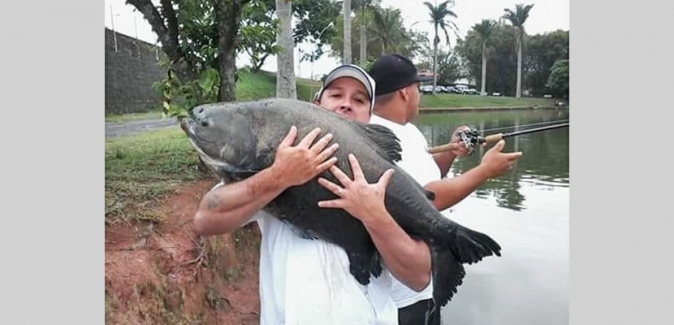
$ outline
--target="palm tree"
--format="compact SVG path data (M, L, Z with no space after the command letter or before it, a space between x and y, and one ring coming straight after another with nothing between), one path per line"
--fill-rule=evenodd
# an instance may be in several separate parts
M344 25L344 41L343 64L350 64L352 59L351 50L351 0L343 0Z
M279 32L277 36L277 44L281 47L281 51L277 55L277 74L276 95L280 98L288 98L297 99L296 84L294 70L294 45L291 22L292 16L292 5L290 0L276 0L276 8L279 21Z
M525 34L524 25L529 15L529 11L531 10L534 5L533 4L525 5L521 4L517 4L514 11L508 9L504 9L505 13L503 17L509 20L514 27L516 28L517 32L516 38L517 60L517 77L516 94L516 98L521 98L521 71L522 51L523 39Z
M368 23L366 20L366 11L374 11L378 8L378 4L373 0L354 0L352 2L353 8L359 8L360 12L361 19L360 34L360 44L359 42L360 50L360 62L361 68L365 66L367 59L367 31Z
M486 81L486 76L487 54L487 42L491 37L494 31L497 24L496 20L488 19L484 19L478 24L474 25L473 29L475 30L480 37L482 41L482 69L481 90L481 94L485 95L486 87L485 85Z
M433 61L433 73L434 77L433 82L433 94L435 94L435 90L437 83L437 47L440 41L438 34L439 27L444 32L448 46L450 43L447 28L453 29L458 39L458 28L455 23L449 20L448 17L458 18L457 16L450 8L454 6L453 0L447 0L436 6L435 6L428 2L424 2L424 4L429 10L429 14L431 18L430 22L432 23L434 27L435 35L433 44L434 48Z
M381 55L385 54L388 48L390 53L398 51L396 45L400 43L404 35L401 29L393 28L401 19L399 10L387 8L386 9L374 10L373 17L375 38L377 38L381 44Z

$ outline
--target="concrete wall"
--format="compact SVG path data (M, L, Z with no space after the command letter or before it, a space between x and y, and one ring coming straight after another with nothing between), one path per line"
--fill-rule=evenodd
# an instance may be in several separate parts
M116 32L117 49L115 51L115 42L112 30L105 28L105 113L125 113L146 111L151 108L161 106L161 98L151 87L152 83L165 77L166 71L158 66L159 61L165 57L160 47Z

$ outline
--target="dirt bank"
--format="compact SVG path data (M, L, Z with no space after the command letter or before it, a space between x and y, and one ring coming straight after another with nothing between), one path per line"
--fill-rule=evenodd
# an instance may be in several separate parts
M192 229L192 218L202 196L214 185L214 181L199 181L180 188L178 193L153 204L153 208L163 215L162 221L155 223L114 224L106 226L105 239L105 315L107 324L259 324L258 270L259 260L259 231L255 223L241 229L230 236L216 236L205 239L195 236Z

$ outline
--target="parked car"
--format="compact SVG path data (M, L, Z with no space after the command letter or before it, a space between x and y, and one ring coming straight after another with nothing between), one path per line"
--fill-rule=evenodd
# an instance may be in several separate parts
M464 91L465 94L472 95L478 95L481 93L475 89L469 88Z
M419 87L420 92L423 94L428 94L432 93L433 87L432 85L423 85Z
M449 93L453 93L455 94L460 92L453 86L446 86L445 88L448 94Z
M462 94L463 94L468 90L468 86L462 84L458 84L453 87L457 90L457 93Z
M444 86L438 85L436 87L436 93L447 93L447 89Z

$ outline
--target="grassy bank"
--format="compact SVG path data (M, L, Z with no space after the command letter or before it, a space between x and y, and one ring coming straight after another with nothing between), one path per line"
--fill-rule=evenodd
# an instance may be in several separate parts
M192 148L181 129L174 127L108 140L105 144L105 209L106 223L117 221L147 220L158 221L159 216L152 204L185 183L212 176L208 172L201 169L196 152Z
M438 94L434 95L428 94L421 95L421 108L425 110L429 110L441 108L445 109L450 108L502 108L539 106L540 107L550 107L554 106L555 100L542 98L525 98L503 97L467 95L451 94Z

